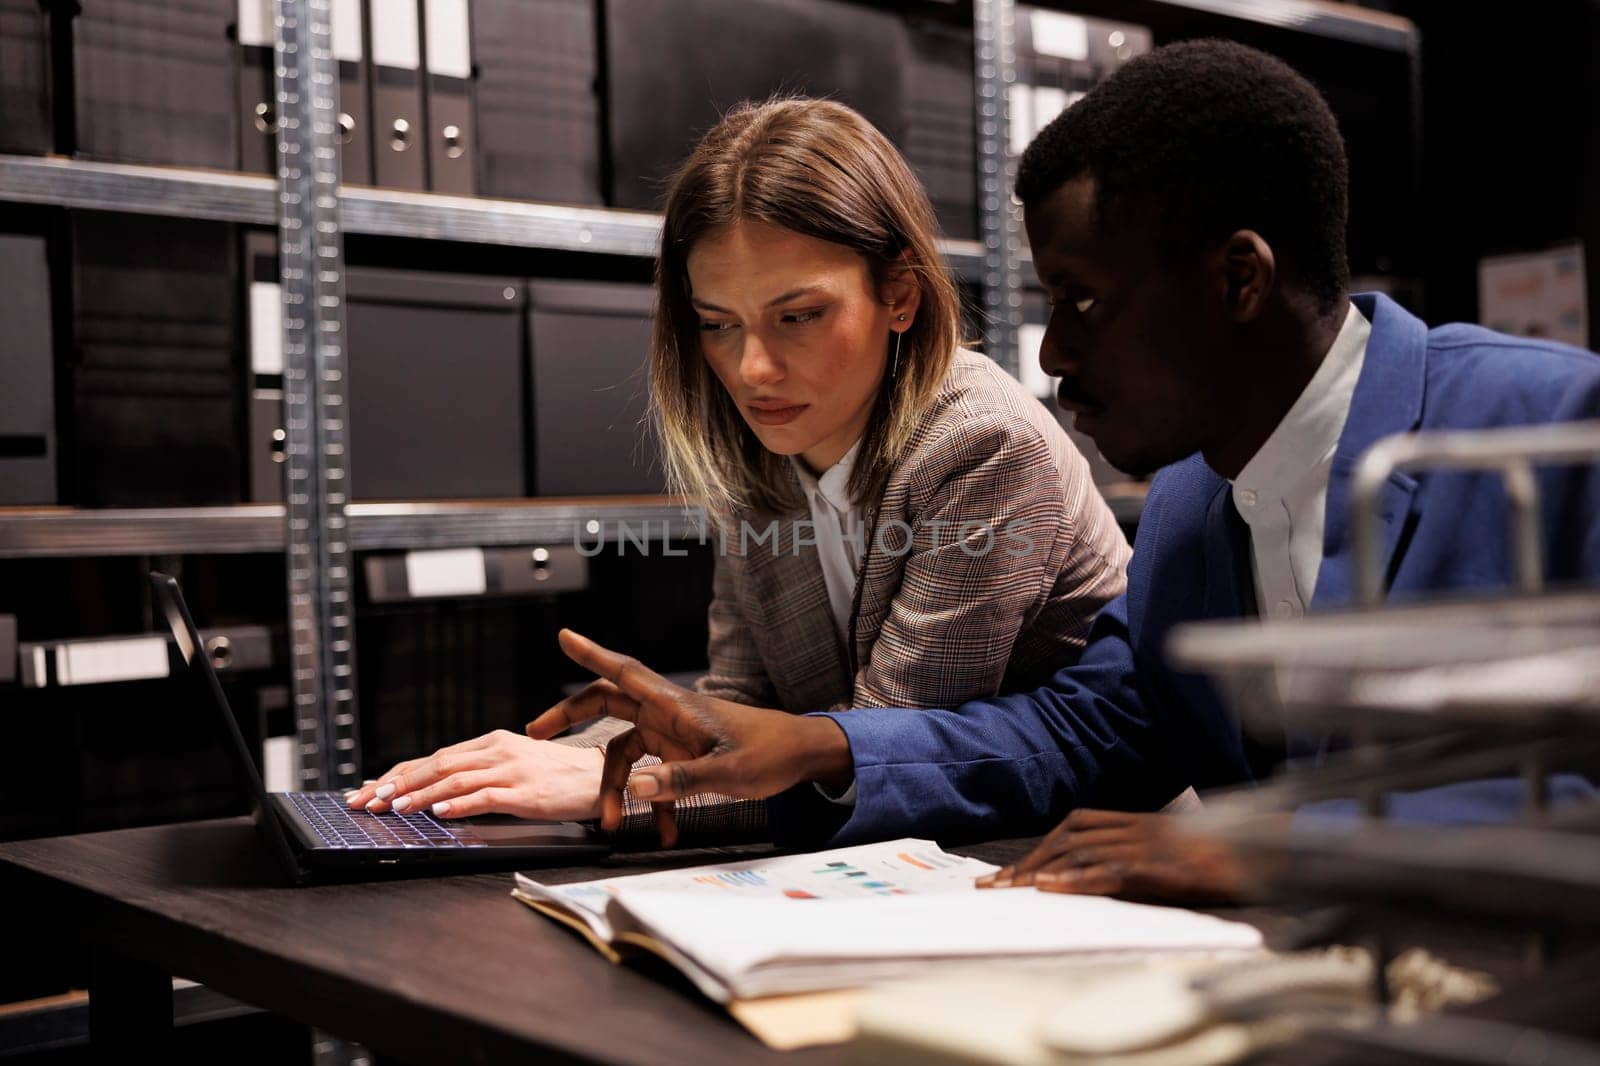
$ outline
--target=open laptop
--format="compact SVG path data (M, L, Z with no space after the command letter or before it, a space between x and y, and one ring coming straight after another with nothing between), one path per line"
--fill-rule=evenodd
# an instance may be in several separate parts
M439 872L465 872L474 867L516 868L579 864L610 853L610 846L601 832L579 823L530 821L500 816L439 820L424 812L374 814L348 809L340 792L267 793L175 578L153 571L149 578L173 636L196 684L209 690L209 700L224 723L225 744L251 794L253 819L268 845L295 884L311 881L319 871L350 873L367 870L376 875L423 867Z

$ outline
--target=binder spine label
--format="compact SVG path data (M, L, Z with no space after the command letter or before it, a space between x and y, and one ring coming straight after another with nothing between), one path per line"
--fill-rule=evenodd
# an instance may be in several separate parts
M371 0L372 61L375 65L416 71L421 65L417 10L414 0Z

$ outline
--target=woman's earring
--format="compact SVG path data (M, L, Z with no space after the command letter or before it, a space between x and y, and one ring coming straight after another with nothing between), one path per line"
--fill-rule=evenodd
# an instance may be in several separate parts
M893 354L891 374L891 378L896 378L898 375L898 365L901 342L903 335L902 331L895 331L895 344Z

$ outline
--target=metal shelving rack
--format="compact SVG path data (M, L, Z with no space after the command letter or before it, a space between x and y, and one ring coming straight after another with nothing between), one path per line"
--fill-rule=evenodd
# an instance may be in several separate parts
M442 240L549 251L650 258L655 255L662 223L659 215L648 212L513 201L351 186L339 190L339 216L343 233ZM60 158L0 155L0 201L266 225L278 223L276 180L258 175L168 167L104 163ZM981 282L985 252L979 241L945 240L941 246L952 267L967 280Z
M0 510L0 558L287 552L292 666L302 788L335 787L355 780L360 765L353 663L352 552L370 550L610 541L624 528L656 523L663 537L692 538L704 535L703 520L674 499L661 497L391 504L353 503L345 497L342 248L343 233L475 243L565 253L652 257L659 241L661 217L651 213L340 186L336 143L337 81L332 63L329 0L277 0L276 66L280 116L278 178L187 168L111 164L51 157L0 156L0 201L279 227L285 309L286 505L110 510L23 508ZM985 338L998 358L1014 371L1019 227L1010 199L1005 143L1011 0L977 0L980 157L984 241L943 241L942 249L959 277L983 287L991 315Z
M357 551L419 549L507 545L615 542L624 528L662 530L672 539L696 538L704 532L703 520L671 498L646 496L469 502L347 503L350 549ZM287 549L285 506L248 504L216 507L100 510L57 508L0 510L0 558L268 553Z
M287 258L294 233L310 233L323 270L311 270L303 292L286 283L286 339L304 387L291 402L288 447L298 450L300 475L310 489L285 505L86 511L63 508L0 509L0 557L279 552L309 561L296 578L296 695L323 706L329 678L351 673L338 661L298 657L349 644L349 633L326 628L335 618L349 624L349 551L579 542L614 539L623 525L658 521L666 536L695 537L704 532L700 518L663 497L380 504L347 502L336 489L343 479L342 444L311 411L337 412L343 408L337 341L344 321L338 280L320 280L331 262L336 276L342 233L461 242L573 254L651 257L659 240L660 218L652 213L474 198L338 185L336 153L322 159L321 170L269 177L226 172L0 155L0 201L279 226ZM980 241L945 241L942 248L956 273L982 289L987 351L1015 372L1023 277L1028 261L1018 207L1010 193L1014 167L1007 150L1009 86L1014 79L1014 0L973 0ZM327 0L278 0L280 90L303 123L281 134L280 154L290 161L330 151L328 124L337 113L337 81L326 67ZM1155 0L1160 6L1232 17L1399 51L1416 51L1416 33L1402 20L1316 0ZM336 774L322 759L334 718L354 713L353 698L301 743L307 772ZM1137 501L1112 500L1122 515ZM358 762L353 743L339 762ZM1069 10L1095 5L1060 0Z

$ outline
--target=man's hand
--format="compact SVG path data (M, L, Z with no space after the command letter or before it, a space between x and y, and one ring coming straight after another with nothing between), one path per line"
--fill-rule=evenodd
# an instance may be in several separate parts
M441 750L428 757L401 763L377 779L346 795L347 805L377 813L386 811L409 812L431 808L435 816L452 818L494 813L533 819L570 820L595 817L603 755L599 750L578 748L536 740L501 730Z
M1081 809L1073 812L1025 858L979 880L979 888L1033 885L1042 891L1095 895L1115 895L1184 903L1233 902L1243 895L1244 877L1240 864L1225 843L1176 829L1172 815L1116 812Z
M621 824L624 791L654 803L663 846L676 844L677 832L671 804L677 799L710 791L742 798L766 798L810 779L841 789L852 779L853 766L846 736L830 719L792 715L781 711L753 708L705 696L672 684L633 659L608 650L571 631L563 630L558 637L563 650L573 661L601 677L578 694L553 707L527 726L528 735L539 740L552 737L580 721L606 716L632 721L636 728L612 740L607 748L600 785L601 820L605 829L614 830ZM664 763L630 774L633 764L644 755L660 756Z

